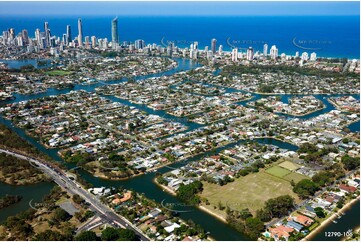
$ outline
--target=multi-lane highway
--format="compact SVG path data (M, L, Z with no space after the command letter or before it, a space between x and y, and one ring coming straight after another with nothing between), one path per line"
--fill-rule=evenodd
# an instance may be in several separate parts
M101 219L112 225L116 227L121 227L131 229L135 232L139 239L143 241L150 240L146 235L135 226L134 226L125 218L117 214L110 208L101 202L100 202L98 198L83 188L82 188L80 184L75 181L71 179L62 171L58 168L50 164L34 158L12 151L4 149L0 149L0 152L17 157L17 158L26 160L35 165L35 166L53 179L55 183L56 183L64 189L68 191L71 195L77 194L84 198L85 201L90 204L90 209L94 211Z

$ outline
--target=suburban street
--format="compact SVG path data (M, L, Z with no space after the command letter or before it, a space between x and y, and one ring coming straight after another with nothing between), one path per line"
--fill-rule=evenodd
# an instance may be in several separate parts
M145 241L150 240L147 236L142 233L139 229L134 226L127 220L114 212L107 206L102 203L92 194L83 188L75 181L71 179L63 172L39 160L11 151L3 149L0 149L0 153L5 153L9 155L12 155L20 159L26 160L35 165L46 174L54 180L54 182L73 195L76 194L80 195L84 200L90 204L90 209L94 211L101 219L107 223L111 224L115 227L119 227L126 228L134 230L134 231L140 240ZM90 225L88 228L90 229Z

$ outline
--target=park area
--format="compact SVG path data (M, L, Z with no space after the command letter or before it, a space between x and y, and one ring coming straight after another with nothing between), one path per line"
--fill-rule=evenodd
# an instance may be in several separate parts
M305 176L294 171L301 167L299 165L289 161L285 161L268 169L265 172L273 176L281 178L286 180L287 181L291 182L292 180L296 183L303 179L307 179L309 178Z
M226 209L219 210L219 202L225 207L228 206L233 210L241 210L247 208L255 215L256 210L263 208L265 201L271 198L275 198L282 195L289 195L295 198L295 202L299 202L298 196L292 191L292 187L289 181L267 173L263 170L261 170L257 173L252 173L240 178L234 179L236 180L221 187L217 184L212 184L205 182L203 184L203 190L200 196L209 200L210 205L202 205L207 209L226 219ZM288 171L286 175L291 172Z
M52 71L48 71L44 73L47 74L50 76L64 76L68 75L72 73L71 71L55 70L50 70Z

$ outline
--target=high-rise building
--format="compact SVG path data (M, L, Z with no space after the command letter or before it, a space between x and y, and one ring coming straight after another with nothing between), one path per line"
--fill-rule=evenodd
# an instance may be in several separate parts
M239 49L236 48L232 49L231 57L232 61L237 62L238 60L238 50Z
M9 36L11 40L15 39L15 29L14 28L10 28L9 31Z
M317 57L316 53L314 52L312 53L311 53L310 57L310 61L316 61Z
M115 48L115 46L119 43L118 28L118 17L117 17L113 19L111 24L112 30L112 40L113 48Z
M91 39L92 47L94 48L96 45L97 41L96 36L92 36Z
M296 58L299 57L299 52L297 51L296 50L295 55Z
M29 43L28 32L26 29L23 29L22 31L22 35L21 33L23 40L23 41L26 45L27 44Z
M173 49L171 44L170 43L167 47L167 54L170 56L172 56L173 52Z
M79 17L78 22L78 44L81 48L83 45L83 38L82 25L82 21Z
M67 34L63 34L62 41L65 45L68 41L67 38Z
M23 39L21 35L20 35L18 36L17 36L15 40L16 40L16 43L14 43L18 46L23 46L24 44Z
M212 39L211 44L211 50L214 55L216 52L216 46L217 40L216 39Z
M85 48L89 49L90 47L90 37L89 36L85 36Z
M247 50L247 60L253 60L254 55L254 51L252 47L249 47Z
M218 54L221 55L222 55L223 51L223 45L220 45L218 50Z
M270 54L271 58L275 60L278 56L278 50L276 46L274 45L273 45L270 50Z
M134 46L135 44L135 49L143 49L145 46L145 41L140 39L138 39L137 41L136 39Z
M38 45L40 45L41 40L41 36L40 29L36 29L35 34L35 38L37 42Z
M268 44L264 44L263 49L263 55L266 56L268 55Z
M8 42L9 35L9 31L3 31L3 43L5 46Z
M307 52L303 52L301 56L301 60L306 61L308 60L308 53Z
M51 35L49 27L49 23L47 22L45 22L44 25L44 29L46 44L48 46L50 46L50 41Z
M69 25L67 25L66 32L66 43L65 41L66 45L69 45L70 44L72 40L71 31L71 26Z

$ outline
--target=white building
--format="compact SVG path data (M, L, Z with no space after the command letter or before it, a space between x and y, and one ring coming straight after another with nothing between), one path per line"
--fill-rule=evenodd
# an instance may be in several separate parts
M223 45L220 45L218 50L218 54L221 55L222 55L223 51Z
M301 56L301 60L306 61L309 59L308 54L307 52L303 52Z
M236 48L232 49L231 58L233 62L237 62L238 58L238 50L239 49Z
M266 56L267 56L268 52L268 44L264 44L263 49L263 55Z
M276 46L274 45L273 45L270 50L270 55L272 59L276 59L278 56L278 50Z
M311 53L310 57L310 61L316 61L317 57L316 53L314 52L312 53Z
M249 47L247 50L247 60L253 60L254 51L252 47Z

